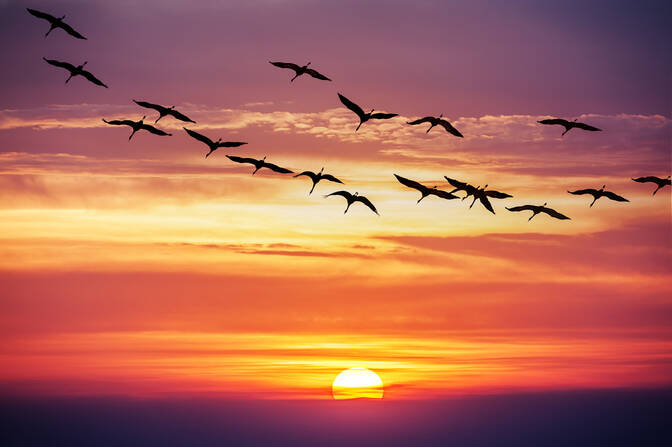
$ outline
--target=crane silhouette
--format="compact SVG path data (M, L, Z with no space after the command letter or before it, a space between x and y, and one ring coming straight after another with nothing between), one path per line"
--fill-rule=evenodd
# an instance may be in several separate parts
M67 33L72 36L78 39L87 40L85 37L73 29L70 25L66 24L63 20L67 16L63 15L62 17L58 18L51 15L34 9L26 8L29 13L34 16L38 18L46 20L50 23L50 28L46 34L45 33L45 38L50 34L53 29L59 28L63 29Z
M204 143L208 146L210 150L205 156L206 159L210 154L216 150L221 147L238 147L247 144L246 142L223 142L220 137L216 142L207 137L199 133L184 127L182 128L193 138Z
M338 196L344 197L347 201L347 206L344 212L345 215L351 205L356 202L360 202L362 203L372 210L375 214L379 215L378 211L367 197L358 195L358 191L353 194L346 191L337 191L326 195L323 197Z
M607 185L603 185L601 189L598 190L594 189L585 189L573 191L566 191L570 194L576 195L580 195L589 194L593 196L593 200L589 207L592 207L597 200L602 197L606 197L613 201L624 202L629 202L629 200L612 192L603 190Z
M437 186L430 188L423 185L418 182L405 178L396 174L394 174L397 180L402 184L410 188L418 190L421 194L421 198L415 203L419 203L426 197L430 195L434 195L441 198L449 200L453 199L457 199L459 197L452 194L442 190L437 189Z
M570 121L563 119L556 118L554 119L544 119L537 122L546 125L560 125L566 128L565 129L561 136L563 136L570 130L574 128L582 129L588 131L601 131L601 129L577 121L577 119Z
M108 121L103 118L102 121L110 125L125 125L131 127L133 130L131 134L128 139L129 139L129 142L136 132L140 130L145 130L153 134L161 136L171 136L172 134L163 131L143 122L146 117L147 116L143 116L139 121L125 120L112 120Z
M374 109L367 113L364 112L361 107L354 103L344 96L342 94L338 93L339 98L344 105L358 116L360 120L360 122L355 131L356 133L362 124L372 119L389 119L398 116L398 114L388 113L373 113Z
M544 213L554 218L562 220L570 220L570 218L560 213L553 209L546 207L547 203L540 206L534 205L525 205L508 208L508 206L506 209L513 212L526 211L531 211L533 212L532 216L528 220L528 222L539 213Z
M633 181L640 183L656 183L657 187L653 194L654 195L662 188L665 186L670 186L672 182L671 181L671 176L668 175L667 178L661 178L654 176L648 176L636 178L632 178Z
M455 189L451 193L463 190L467 194L461 199L463 200L472 195L474 198L469 208L472 208L476 200L479 200L486 209L495 214L494 210L489 200L489 198L501 199L513 197L512 195L494 190L487 190L488 185L487 184L482 188L479 186L475 187L467 183L463 182L444 176L444 177Z
M343 182L337 178L329 174L323 174L324 168L323 166L322 169L317 173L310 171L305 171L298 174L294 176L295 178L301 176L305 176L309 177L312 181L312 186L308 195L312 194L312 193L316 185L322 180L326 180L337 183L343 184Z
M266 156L260 160L251 158L241 157L230 155L225 156L236 163L248 163L254 165L256 169L252 172L253 176L259 169L266 168L279 173L285 174L292 173L292 171L288 169L280 167L274 164L266 162Z
M44 57L42 58L49 64L57 67L66 69L70 72L70 76L68 78L65 82L67 84L73 76L82 76L94 84L107 88L109 87L101 81L88 71L83 69L89 61L85 61L82 65L75 66L69 63L55 60L48 59Z
M142 101L133 100L136 104L142 107L151 109L155 110L159 112L159 117L154 121L155 125L162 117L169 115L179 120L186 122L197 123L185 115L176 110L174 110L175 106L167 107L160 105Z
M295 76L289 81L292 82L298 77L304 74L308 74L314 78L322 80L330 81L332 80L317 71L313 69L307 67L312 63L308 62L306 65L302 66L293 63L281 62L275 62L269 61L269 63L277 67L282 68L290 69L295 71Z
M457 137L463 138L463 135L448 121L442 118L442 113L439 117L435 117L429 116L413 121L406 123L412 125L418 125L424 123L430 123L430 127L427 129L426 134L435 126L439 125L443 127L447 132Z

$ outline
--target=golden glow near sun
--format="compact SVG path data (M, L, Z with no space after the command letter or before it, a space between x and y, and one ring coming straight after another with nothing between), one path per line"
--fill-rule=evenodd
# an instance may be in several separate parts
M332 391L334 399L338 400L363 398L372 399L383 399L383 383L379 376L374 372L368 369L361 367L354 367L343 371L334 379L332 386Z

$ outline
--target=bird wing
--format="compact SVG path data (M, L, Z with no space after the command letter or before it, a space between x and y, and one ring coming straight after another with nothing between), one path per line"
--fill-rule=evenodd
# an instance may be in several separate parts
M324 174L323 176L322 174L322 179L327 180L329 181L343 184L343 182L337 178L332 175L328 174Z
M102 82L102 81L97 78L91 73L90 72L83 70L82 74L86 79L95 84L107 88L109 87Z
M462 190L466 190L470 185L466 184L468 183L461 182L457 180L449 178L446 176L443 177L449 182L447 183L451 184L454 188L458 188Z
M498 199L501 199L513 197L512 195L504 193L494 190L488 190L484 192L486 196Z
M167 114L171 115L175 118L182 121L195 123L197 123L185 115L178 111L173 109L167 109Z
M548 125L560 125L565 126L569 123L567 120L563 119L559 119L555 118L557 119L544 119L537 122L543 124Z
M218 143L217 147L238 147L247 144L246 142L222 142Z
M371 119L389 119L398 116L398 114L392 113L375 113L370 116Z
M368 207L375 213L379 215L378 211L377 210L370 200L364 196L355 196L353 201L358 201L364 204Z
M39 18L44 19L50 22L54 21L57 19L55 17L47 13L42 12L34 9L26 8L29 13L34 16Z
M272 163L265 162L264 161L263 166L275 172L286 174L290 173L294 172L290 170L279 166Z
M581 189L583 190L570 191L566 191L569 193L575 195L593 194L597 192L597 190L593 189Z
M251 158L234 156L232 155L226 155L227 159L228 158L232 161L239 163L247 163L252 164L254 165L258 160Z
M163 136L170 136L173 134L168 133L153 126L148 124L142 124L142 129L146 130L153 134Z
M571 220L570 218L558 212L553 209L545 207L541 207L541 212L543 212L555 218L562 220Z
M304 171L294 176L295 178L301 176L305 176L309 177L314 181L315 181L317 176L316 175L314 172L310 171Z
M588 125L584 123L576 122L578 123L574 123L574 127L585 130L590 131L600 131L602 130L593 126Z
M333 196L337 195L346 198L346 200L351 200L349 199L353 196L349 192L341 190L342 191L338 191L325 195L325 197Z
M330 81L332 80L323 75L317 71L313 69L308 69L307 68L306 73L315 78L328 81Z
M102 119L103 121L104 122L111 125L125 125L132 126L136 123L134 121L130 120L112 120L108 121L104 119Z
M407 122L407 124L412 125L418 125L424 123L431 123L433 119L433 117L425 117L409 122Z
M438 125L441 125L447 132L459 137L463 138L463 135L454 127L453 127L451 123L445 120L441 119L440 121L439 119Z
M156 110L160 112L163 108L164 110L166 108L160 105L142 101L133 100L136 104L142 107Z
M355 113L361 118L365 115L363 110L358 105L351 101L347 98L339 93L338 94L338 95L342 103L349 109Z
M603 194L606 197L612 200L622 202L629 202L629 200L621 196L609 191L604 191Z
M651 182L656 183L661 180L663 180L659 178L654 176L645 176L647 177L632 178L633 181L641 183Z
M520 206L510 207L506 207L507 210L514 212L525 211L529 210L530 211L535 211L537 207L536 207L532 205L524 205Z
M432 194L438 196L438 197L450 200L451 199L455 199L459 198L459 197L446 191L441 190L432 188L433 189L429 189L429 194Z
M184 130L193 138L204 143L209 146L214 142L207 137L199 133L183 127Z
M60 61L47 59L43 57L44 60L49 64L57 67L66 69L70 71L74 71L76 68L75 66L69 63Z
M292 63L280 62L273 62L269 61L269 63L277 67L291 69L295 71L297 71L301 68L296 64Z
M495 214L494 210L490 202L485 194L478 194L477 198L478 198L485 208L492 213Z
M421 191L428 189L428 188L418 182L402 177L396 174L394 174L394 175L399 182L404 185L411 188Z
M60 27L69 34L74 37L80 39L87 40L86 37L85 37L76 31L69 25L65 23L61 22L61 23Z

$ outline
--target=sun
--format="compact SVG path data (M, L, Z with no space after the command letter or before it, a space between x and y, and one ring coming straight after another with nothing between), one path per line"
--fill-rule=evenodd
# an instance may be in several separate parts
M337 400L352 399L382 399L384 391L382 379L374 372L366 368L360 367L354 367L343 371L333 380L332 389L333 398Z

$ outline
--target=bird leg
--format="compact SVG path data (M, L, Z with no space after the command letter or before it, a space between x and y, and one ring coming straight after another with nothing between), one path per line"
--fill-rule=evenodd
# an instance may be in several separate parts
M426 133L430 133L429 132L434 126L433 124L431 125L430 126L426 132Z
M312 188L311 189L309 193L309 195L311 195L317 183L318 182L313 182Z
M560 135L563 136L572 128L566 128L566 130Z
M72 73L67 80L65 82L66 84L69 83L69 82L74 75Z
M346 209L345 208L344 214L346 214L351 204L352 203L348 203Z
M590 205L589 207L592 207L594 203L595 203L598 198L599 197L594 197L594 199Z
M471 209L472 208L474 204L477 199L477 198L475 195L474 198L471 205L470 205L469 209Z
M421 203L419 202L421 201L427 196L423 194L420 199L415 203L417 204Z
M659 189L660 189L664 186L662 185L658 185L658 186L654 192L653 193L654 197L655 195Z
M301 75L298 73L289 81L292 82L299 76Z
M215 150L211 149L206 155L205 158L209 158L207 157Z
M360 122L355 131L356 132L357 132L363 123L363 121L360 121Z
M53 26L51 26L51 27L47 33L45 34L45 38L49 35L52 30L56 28Z
M135 133L136 133L137 129L133 129L133 130L130 136L129 137L129 141L130 141Z
M158 122L161 118L165 116L166 115L160 114L160 116L156 119L154 124L158 123Z
M536 216L537 213L535 211L532 216L528 219L528 222L532 220L532 218Z

